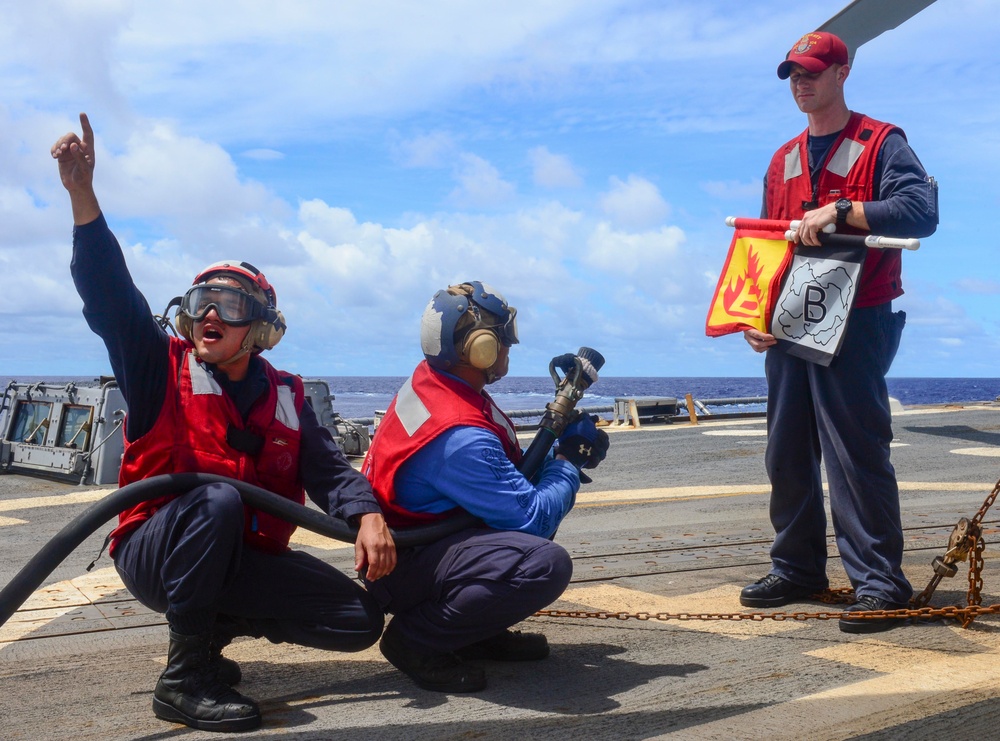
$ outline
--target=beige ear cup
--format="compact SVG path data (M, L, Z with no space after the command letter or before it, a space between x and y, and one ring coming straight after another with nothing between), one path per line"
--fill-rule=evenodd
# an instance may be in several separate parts
M469 333L463 345L462 355L470 365L483 371L493 366L497 359L499 351L499 342L495 334L491 330L480 329Z
M192 320L187 315L180 311L178 311L175 318L178 333L184 338L190 341L193 341L193 331Z
M273 322L264 320L256 322L255 345L263 350L269 350L276 346L284 335L286 326L282 313L275 309L275 318Z

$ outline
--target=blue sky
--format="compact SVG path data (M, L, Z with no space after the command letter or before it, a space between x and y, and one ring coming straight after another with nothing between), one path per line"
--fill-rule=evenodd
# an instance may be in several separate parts
M58 0L6 5L0 29L0 375L95 375L109 370L102 343L86 328L69 274L72 218L48 148L87 111L96 130L98 196L139 286L157 312L207 264L233 256L257 264L275 285L290 331L269 357L275 365L307 375L407 375L419 358L419 316L433 291L466 278L488 281L517 306L522 343L512 352L512 375L546 375L549 358L587 344L606 355L605 374L617 376L760 376L764 365L740 337L706 338L704 318L731 236L724 218L759 213L761 177L772 152L806 125L775 69L795 40L839 11L842 2L796 3L542 0L487 3L476 0L235 2ZM1000 376L1000 279L992 220L1000 210L996 173L1000 171L1000 14L989 0L939 0L918 16L860 48L845 91L851 108L902 126L929 173L940 181L941 225L917 252L904 255L904 296L895 304L910 317L892 376Z

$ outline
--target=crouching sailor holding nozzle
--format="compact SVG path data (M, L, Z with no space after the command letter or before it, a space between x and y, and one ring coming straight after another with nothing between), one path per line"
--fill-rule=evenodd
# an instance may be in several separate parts
M545 636L508 630L562 595L573 570L569 553L550 539L575 502L583 467L594 468L606 455L609 437L585 414L569 424L558 440L556 451L531 481L517 469L522 456L511 420L498 408L484 388L507 374L510 347L518 341L514 310L497 291L480 282L466 282L437 292L423 312L420 343L425 357L391 403L375 435L363 469L390 524L397 529L443 520L463 512L477 516L483 523L416 548L400 548L397 569L390 575L367 585L392 618L379 645L385 658L422 688L442 692L475 692L487 686L483 668L465 662L478 659L518 661L544 659L550 651Z
M222 475L260 486L302 504L305 490L323 511L358 525L355 566L373 584L393 570L396 559L393 541L366 479L353 469L307 403L301 378L274 369L259 353L278 343L286 329L272 288L259 270L242 261L216 263L200 273L181 301L176 321L182 338L167 336L133 283L120 248L103 217L93 188L94 136L87 117L81 113L82 138L69 132L51 148L63 183L70 195L75 225L72 273L89 326L104 340L115 376L128 405L120 486L163 473L194 472ZM110 554L126 587L143 605L166 614L169 630L168 663L153 691L153 710L158 717L209 731L246 731L260 726L262 716L255 702L232 688L242 678L239 666L220 652L236 636L247 635L336 651L360 651L374 644L383 629L384 613L365 589L325 562L287 547L294 525L244 506L236 489L226 484L210 484L149 501L123 512L110 538Z

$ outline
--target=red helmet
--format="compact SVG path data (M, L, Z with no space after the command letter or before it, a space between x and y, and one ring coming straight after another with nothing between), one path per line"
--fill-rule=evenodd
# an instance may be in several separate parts
M263 302L270 308L276 308L276 293L262 272L250 263L243 261L227 260L214 263L203 269L193 280L192 285L195 285L206 282L211 278L220 275L231 275L238 279L243 278L242 283L249 281L251 285L245 286L250 290L259 289L262 295L256 297L259 299L263 298Z

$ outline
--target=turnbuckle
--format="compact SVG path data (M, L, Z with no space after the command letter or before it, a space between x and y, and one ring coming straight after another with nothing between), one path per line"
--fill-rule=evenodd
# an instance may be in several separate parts
M958 572L957 562L966 560L974 547L979 537L979 525L973 525L972 521L963 517L958 521L948 539L948 549L944 556L938 556L934 558L931 565L934 573L926 588L916 597L911 600L911 605L922 607L928 603L935 590L943 578L953 578Z
M974 529L970 520L963 517L958 522L949 537L948 550L943 557L939 556L933 560L932 567L935 573L945 577L953 577L957 572L956 562L966 560L975 543L978 533L974 534L970 531Z

